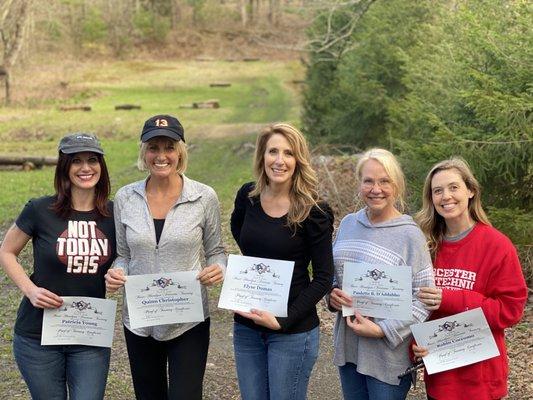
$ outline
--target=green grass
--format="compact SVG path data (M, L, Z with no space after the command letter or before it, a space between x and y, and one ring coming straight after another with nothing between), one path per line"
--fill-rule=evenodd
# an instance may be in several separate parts
M153 115L163 113L177 115L186 129L193 127L245 122L264 123L281 120L296 121L299 114L298 97L288 82L302 75L302 67L295 63L269 62L246 63L242 62L177 62L153 63L118 62L114 63L81 66L79 71L74 71L66 78L74 94L69 100L32 102L32 108L0 108L0 120L2 124L0 139L6 143L1 152L26 151L37 151L42 149L35 142L47 144L44 150L49 150L59 137L67 132L84 131L93 132L104 138L119 140L137 137L144 120ZM199 110L183 109L179 106L215 98L219 99L221 108L217 109ZM73 111L61 112L58 107L64 104L86 104L92 107L92 112ZM129 103L141 105L142 110L114 111L114 105ZM231 82L231 88L210 88L208 84L218 81Z
M214 187L219 195L225 218L231 207L235 191L245 181L251 179L251 165L250 154L235 154L240 144L245 141L253 142L257 129L251 131L244 124L264 124L276 121L297 122L299 113L299 95L289 82L302 76L301 66L293 62L258 62L254 63L213 61L215 62L168 62L156 63L122 62L82 65L67 78L74 89L74 96L68 100L32 102L32 108L0 108L2 154L36 155L55 156L58 139L67 132L83 131L96 133L102 140L111 177L113 193L123 185L146 176L135 169L138 147L138 138L143 123L148 117L160 113L177 115L185 129L186 141L192 148L187 175ZM0 223L10 222L16 217L28 199L53 193L53 168L46 167L32 172L0 171L0 177L4 195L0 197ZM180 109L180 105L213 98L219 99L220 109ZM92 112L60 112L60 104L91 104ZM139 104L142 110L115 111L113 106L126 103ZM209 83L219 81L231 82L231 88L210 88ZM230 132L230 137L219 134L213 136L209 133L221 127Z

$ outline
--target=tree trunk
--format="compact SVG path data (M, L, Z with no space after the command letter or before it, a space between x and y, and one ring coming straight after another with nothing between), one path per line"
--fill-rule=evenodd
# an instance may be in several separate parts
M247 17L247 11L246 0L240 0L240 7L241 22L243 27L247 27L246 26L248 22Z
M252 22L254 21L255 14L254 5L254 0L248 0L248 7L249 17L249 21Z
M6 75L4 76L5 84L5 102L6 106L7 106L11 104L11 91L10 72L8 71L6 71Z
M171 27L174 31L177 27L177 26L181 19L181 8L179 4L178 5L178 0L171 0L170 4L171 6Z
M14 20L8 27L6 21L10 15L9 10L3 12L2 18L5 18L1 27L0 25L0 36L3 42L3 65L5 96L5 105L9 105L11 101L11 71L16 61L22 47L25 37L26 28L28 24L30 12L30 5L32 0L20 0L15 4L20 7L17 13L13 16ZM8 34L6 32L7 30L13 31ZM12 1L7 4L12 6Z
M278 24L279 6L279 0L269 0L269 4L268 19L269 23L273 25L277 25Z

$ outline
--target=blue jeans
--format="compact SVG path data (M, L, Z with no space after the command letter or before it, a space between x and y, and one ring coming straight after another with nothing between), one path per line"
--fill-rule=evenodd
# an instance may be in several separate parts
M306 399L308 384L311 372L318 356L319 342L319 327L306 332L293 334L277 333L264 333L247 327L238 323L234 323L234 348L239 386L242 400L302 400Z
M67 400L67 387L70 400L103 400L109 367L110 355L110 348L76 345L62 345L42 346L39 340L15 334L13 340L13 349L16 362L21 373L27 384L33 400Z
M370 376L359 373L353 363L347 363L343 366L339 367L339 371L344 400L404 400L410 388L411 380L411 375L407 376L401 379L399 385L392 385L381 381Z

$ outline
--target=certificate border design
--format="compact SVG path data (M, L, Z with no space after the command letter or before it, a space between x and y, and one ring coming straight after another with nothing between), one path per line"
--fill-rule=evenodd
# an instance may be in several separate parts
M175 283L172 278L163 277L163 276L157 279L154 279L152 284L143 289L141 289L141 293L142 292L150 291L152 287L153 288L164 289L169 286L177 286L178 289L187 289L187 287L179 283Z
M467 323L463 324L459 323L455 320L451 321L447 321L443 324L442 325L438 325L438 330L434 331L433 335L429 336L429 338L436 338L439 334L439 333L443 332L447 333L448 332L454 332L452 331L459 327L467 328L473 325L472 323Z
M383 279L389 279L389 283L398 283L398 281L394 280L390 277L383 271L376 268L372 270L367 270L366 274L354 279L356 281L363 281L364 278L369 278L374 281L377 281Z
M83 300L79 300L81 301L73 301L69 307L68 305L68 309L66 305L65 305L57 311L62 312L67 311L70 307L70 309L74 309L81 313L83 313L87 310L94 310L95 315L96 314L101 314L103 313L96 308L93 309L90 302L86 302Z
M252 266L240 271L240 274L247 274L250 272L254 272L258 275L260 276L264 274L268 274L272 276L272 278L279 279L280 275L276 274L275 272L271 271L271 266L266 264L262 262L256 263L258 264L253 263Z

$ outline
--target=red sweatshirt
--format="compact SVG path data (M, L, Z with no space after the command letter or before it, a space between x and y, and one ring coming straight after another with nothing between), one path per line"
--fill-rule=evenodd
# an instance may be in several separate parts
M440 309L432 314L431 319L436 319L479 307L482 308L500 352L500 356L460 368L425 376L426 388L429 395L438 400L452 399L489 400L503 398L507 393L508 364L504 336L504 329L517 323L521 318L527 297L527 288L515 248L509 239L496 229L478 222L473 230L464 238L456 242L443 242L437 254L434 266L436 286L443 289Z

